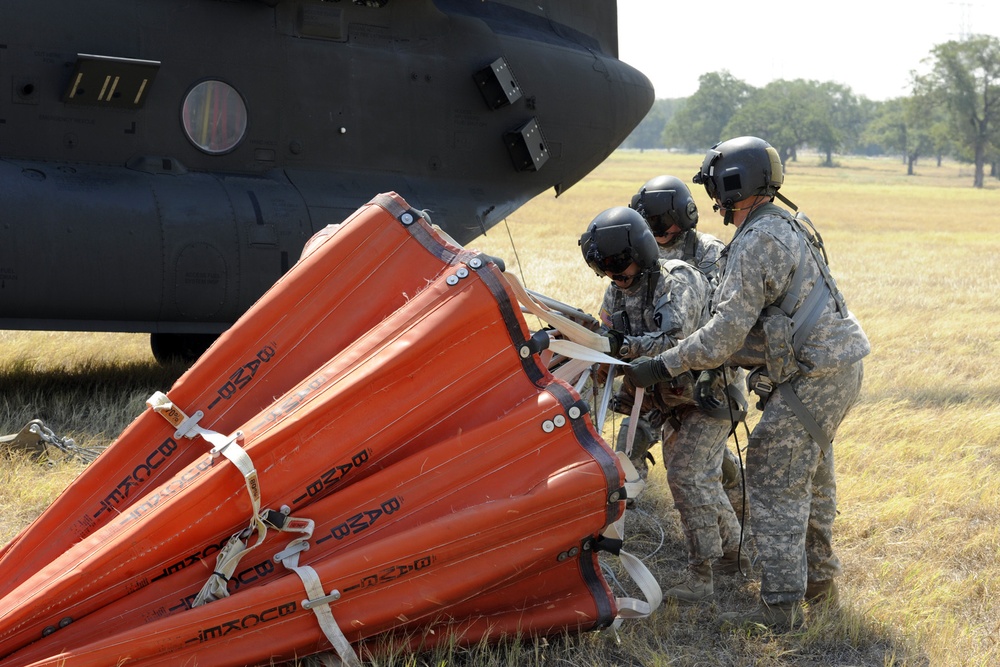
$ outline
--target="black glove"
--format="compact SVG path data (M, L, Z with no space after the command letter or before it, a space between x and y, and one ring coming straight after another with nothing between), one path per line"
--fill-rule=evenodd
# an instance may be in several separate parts
M612 329L604 332L604 337L608 339L609 345L609 355L618 358L621 347L624 342L624 334L616 330Z
M709 411L715 410L723 406L723 401L716 397L714 390L715 379L719 376L720 371L717 369L713 370L705 370L700 373L694 384L694 397L699 407L703 410Z
M623 372L624 376L633 382L636 386L646 388L660 382L668 380L671 376L662 360L658 357L640 357L629 365L624 367Z

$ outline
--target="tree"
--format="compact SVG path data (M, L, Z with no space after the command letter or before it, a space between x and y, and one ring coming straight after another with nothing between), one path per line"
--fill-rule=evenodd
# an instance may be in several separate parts
M826 82L818 85L816 92L818 96L816 103L826 108L826 115L829 121L829 137L826 143L817 142L817 148L826 153L826 166L833 166L832 152L850 152L858 147L863 129L870 119L870 105L861 103L864 98L857 97L849 87L833 82Z
M878 113L868 126L865 136L868 140L878 144L885 150L902 153L907 166L907 175L913 175L915 163L920 156L932 154L938 146L934 131L935 115L935 107L927 98L916 96L888 100L880 105Z
M974 187L982 189L984 182L984 165L995 149L990 141L995 139L1000 119L1000 38L989 35L975 35L963 41L951 41L935 46L927 60L931 66L930 73L914 77L914 93L936 100L948 110L955 139L971 153L974 169Z
M793 81L777 80L756 91L733 117L724 132L728 136L753 135L772 143L784 164L797 158L797 148L808 144L821 147L834 146L836 142L836 131L829 114L829 106L818 82L799 79Z
M623 142L622 147L643 149L663 147L662 138L664 127L670 118L674 116L678 108L683 106L684 99L656 99L645 117Z
M666 124L663 133L663 142L665 146L682 148L691 151L701 150L711 146L723 139L722 132L732 116L749 97L754 89L743 81L735 78L726 71L702 74L699 78L699 88Z

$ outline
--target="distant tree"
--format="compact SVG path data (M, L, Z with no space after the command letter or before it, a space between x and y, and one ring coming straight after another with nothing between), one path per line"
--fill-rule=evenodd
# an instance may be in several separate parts
M880 145L885 151L902 154L907 167L907 175L913 175L916 162L920 156L933 154L937 144L932 130L934 108L926 98L914 97L906 97L892 99L882 103L876 116L869 125L866 132L867 139Z
M733 117L723 132L728 136L753 135L768 141L776 148L783 163L797 159L797 148L808 144L818 146L834 146L837 140L836 129L830 116L830 105L818 82L799 79L794 81L776 80L757 90Z
M832 167L834 152L858 149L865 127L872 115L874 106L869 100L856 96L850 88L838 83L798 79L793 81L776 80L754 93L751 97L732 118L724 133L728 136L747 134L764 138L778 150L783 162L796 160L798 148L809 145L825 154L825 164Z
M1000 38L989 35L975 35L965 40L948 42L935 46L925 61L930 63L930 73L914 77L914 93L936 101L949 111L954 139L969 151L974 167L974 187L981 188L984 183L984 165L993 152L1000 120Z
M866 154L869 152L865 133L868 126L876 116L878 107L882 103L870 99L862 95L857 97L858 105L858 125L849 136L852 141L845 146L845 152L856 154Z
M699 78L699 88L684 104L667 123L663 132L663 144L668 147L676 147L691 151L701 150L709 147L723 139L722 132L732 116L745 102L753 92L754 88L725 71L702 74Z
M684 98L676 99L661 99L655 100L650 110L640 123L623 142L622 147L642 149L663 148L662 137L664 126L676 112L679 107L683 106Z
M820 137L828 137L824 143L817 138L816 147L826 154L826 166L833 166L833 152L850 152L858 147L864 127L870 119L868 104L862 104L861 99L849 87L833 82L820 83L815 93L817 97L816 103L826 108L826 116L829 121L829 128L824 127L825 123L817 124L822 128Z

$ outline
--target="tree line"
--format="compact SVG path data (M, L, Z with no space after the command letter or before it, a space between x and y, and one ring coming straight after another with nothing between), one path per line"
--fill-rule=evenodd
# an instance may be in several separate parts
M774 81L758 89L723 71L702 74L697 92L686 98L656 100L650 112L623 143L623 148L673 148L699 153L720 141L734 136L751 135L763 138L777 149L783 162L796 160L799 149L810 148L825 155L825 165L834 166L833 154L894 155L905 161L909 175L920 157L940 161L946 156L975 165L973 187L983 187L985 173L1000 179L1000 38L977 34L965 39L936 45L924 61L928 66L926 73L911 72L911 95L877 102L854 94L849 87L838 83L798 79Z

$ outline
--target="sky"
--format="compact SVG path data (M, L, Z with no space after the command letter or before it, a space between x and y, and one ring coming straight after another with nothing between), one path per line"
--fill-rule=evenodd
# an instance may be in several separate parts
M720 0L675 2L671 0L618 0L619 59L643 72L652 81L657 99L687 97L696 92L700 75L723 70L757 88L777 79L831 81L848 86L856 94L880 101L910 94L910 71L926 69L920 62L929 56L933 46L971 34L988 34L1000 37L1000 0L927 0L918 3L905 0L841 0L818 3L810 0L769 0L755 4L744 0Z

